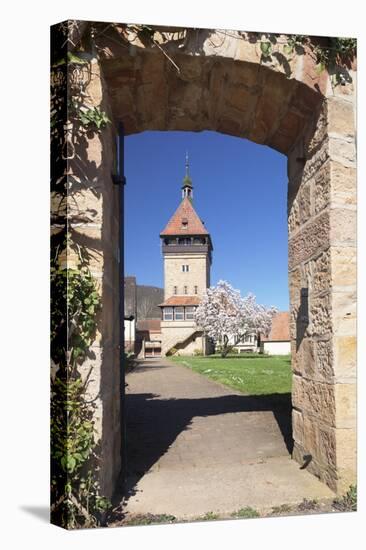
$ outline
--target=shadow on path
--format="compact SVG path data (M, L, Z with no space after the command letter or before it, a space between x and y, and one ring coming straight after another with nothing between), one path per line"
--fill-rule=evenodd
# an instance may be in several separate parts
M274 414L289 453L291 453L293 445L291 421L291 393L254 396L228 395L206 398L199 398L159 399L159 395L151 393L126 394L127 427L127 481L126 494L127 498L134 494L134 488L139 480L166 452L181 432L189 430L193 418L230 413L270 411Z

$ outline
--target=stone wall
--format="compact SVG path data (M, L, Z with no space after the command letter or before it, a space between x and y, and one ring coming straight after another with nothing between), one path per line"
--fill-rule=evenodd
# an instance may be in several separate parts
M293 378L293 410L294 458L337 491L342 491L356 476L355 364L356 342L356 285L355 219L356 215L355 110L354 66L350 71L350 79L345 86L334 87L327 71L319 74L311 55L294 55L286 66L273 59L263 61L257 44L242 39L238 33L195 29L184 30L181 38L162 32L156 34L167 56L158 48L128 37L123 26L118 30L109 24L98 36L99 59L93 58L93 77L88 88L95 106L101 104L115 121L123 120L127 134L148 130L211 130L249 139L271 147L288 156L289 283L290 287ZM111 495L120 467L119 369L118 352L118 233L117 190L109 179L112 168L113 132L111 126L99 136L87 138L74 171L81 176L79 207L93 213L91 221L85 221L74 228L78 238L89 246L92 253L92 271L99 280L103 303L99 335L93 346L94 386L99 405L98 414L102 451L101 475L103 492ZM85 190L82 179L89 183Z
M356 208L355 137L353 95L331 96L324 101L320 112L289 155L289 181L288 202L289 224L289 274L291 309L292 364L293 370L293 421L294 457L301 463L309 462L307 468L339 493L344 490L356 479L356 230ZM304 156L304 142L306 146L305 161L297 161Z
M101 494L112 497L121 468L120 382L119 369L119 288L118 265L119 260L118 239L119 226L118 189L112 182L111 175L114 165L113 150L114 132L113 128L110 124L100 133L91 133L77 144L75 156L68 161L68 177L79 184L68 198L68 213L71 218L80 220L68 224L74 243L85 246L89 257L91 272L98 284L102 299L102 310L98 320L98 331L87 360L82 365L82 374L87 373L92 366L89 388L89 394L97 406L95 417L101 457L100 472ZM92 56L89 61L91 77L86 92L88 104L99 107L111 116L108 95L97 58ZM67 261L70 267L78 262L78 258L69 254Z

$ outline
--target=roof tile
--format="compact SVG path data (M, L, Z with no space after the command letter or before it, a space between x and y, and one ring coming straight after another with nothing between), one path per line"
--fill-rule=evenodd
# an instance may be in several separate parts
M284 312L279 312L273 317L271 330L268 337L262 337L262 341L286 341L290 340L289 321L289 311L282 311Z
M209 233L200 219L194 208L190 199L186 197L182 201L164 229L161 233L161 236L170 235L209 235Z
M199 296L172 296L167 299L161 304L158 305L163 306L190 306L199 305L199 304L201 300Z

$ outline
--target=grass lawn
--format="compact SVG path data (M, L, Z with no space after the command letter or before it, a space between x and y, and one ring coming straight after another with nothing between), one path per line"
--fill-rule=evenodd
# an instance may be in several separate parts
M266 356L255 354L245 354L241 355L230 355L225 358L215 355L204 357L193 357L187 356L169 357L169 360L190 368L194 371L242 392L246 394L253 395L283 394L291 392L291 360L290 356Z

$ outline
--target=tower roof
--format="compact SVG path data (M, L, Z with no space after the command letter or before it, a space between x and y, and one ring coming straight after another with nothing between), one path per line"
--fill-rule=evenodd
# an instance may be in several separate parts
M161 233L161 236L172 235L209 235L209 233L200 219L193 206L191 200L186 196L182 201L164 229Z

